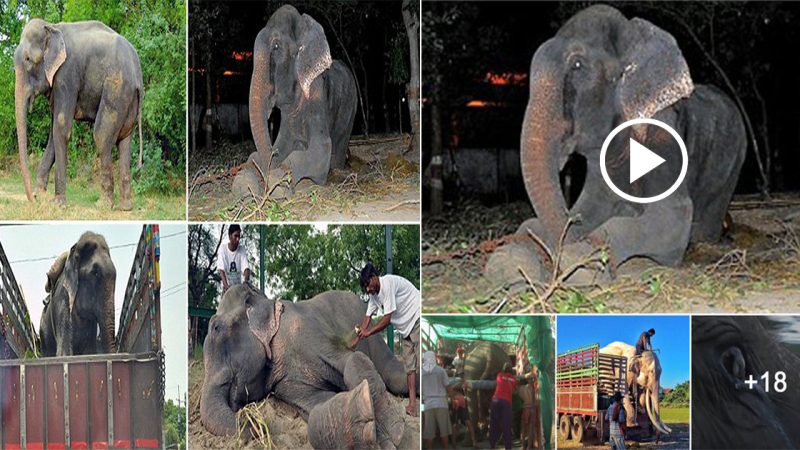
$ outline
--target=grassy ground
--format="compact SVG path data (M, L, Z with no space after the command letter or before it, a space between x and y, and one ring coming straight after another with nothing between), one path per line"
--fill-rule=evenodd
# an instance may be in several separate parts
M661 412L661 416L662 420L666 423L690 423L690 407L669 407L663 406L660 408Z
M521 202L488 207L475 202L463 204L437 218L424 217L422 251L423 289L426 293L425 312L502 312L591 313L736 312L764 313L793 311L800 307L800 272L796 269L800 261L800 205L797 194L781 196L773 202L754 206L749 199L740 199L732 206L733 230L717 244L699 244L690 246L680 267L674 268L658 266L649 261L635 260L624 264L613 282L578 288L562 284L552 285L537 283L512 290L484 277L485 264L498 245L497 239L513 232L524 219L533 216L528 202Z
M51 182L48 186L48 192L30 202L26 198L22 177L18 170L10 169L0 170L0 216L5 220L185 220L185 188L181 185L174 186L172 194L151 194L137 195L134 191L133 196L134 207L132 211L119 211L97 203L100 198L100 185L85 178L67 178L66 208L57 206L54 199L52 179L55 174L51 173ZM115 195L119 195L118 172L115 176ZM35 190L35 173L30 177ZM36 165L31 163L32 168Z
M689 449L689 437L690 433L689 420L689 408L673 408L661 406L661 416L663 421L673 431L668 435L662 435L658 443L655 442L654 436L640 442L630 440L626 440L626 448L635 448L659 450L678 450ZM594 434L590 434L585 438L583 443L577 442L573 440L568 440L558 437L558 449L569 448L608 449L608 443L600 443Z

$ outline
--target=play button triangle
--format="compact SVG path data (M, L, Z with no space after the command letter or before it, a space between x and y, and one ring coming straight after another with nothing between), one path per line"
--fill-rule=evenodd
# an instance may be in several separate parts
M629 183L632 183L665 162L665 160L633 139L630 139L630 178Z

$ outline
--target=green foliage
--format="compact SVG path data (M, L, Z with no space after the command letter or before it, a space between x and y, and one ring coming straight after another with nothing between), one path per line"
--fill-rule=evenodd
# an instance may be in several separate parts
M137 50L142 68L145 94L143 103L142 120L146 163L143 169L134 171L136 193L140 194L146 191L163 192L168 189L170 179L183 178L185 163L185 113L186 109L185 88L185 5L182 0L149 0L120 2L116 0L32 0L22 2L12 0L0 3L0 130L15 130L14 92L15 83L13 53L18 43L22 29L29 18L39 17L51 22L90 20L99 20L126 37ZM68 176L91 179L97 168L95 148L90 125L75 124L69 146ZM32 112L28 116L29 154L37 154L43 152L47 142L51 120L47 99L39 97L36 101ZM16 155L18 150L16 132L0 134L0 155ZM139 150L137 128L134 132L132 164L135 168Z
M166 400L164 407L164 430L165 444L166 448L171 448L186 449L186 408L174 404L172 400Z
M661 404L665 406L671 406L675 407L679 406L688 407L690 400L690 383L688 380L679 384L669 393L665 394Z

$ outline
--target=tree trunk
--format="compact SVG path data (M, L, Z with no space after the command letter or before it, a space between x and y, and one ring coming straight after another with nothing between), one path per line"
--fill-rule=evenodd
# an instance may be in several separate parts
M197 111L196 107L197 103L196 92L196 62L195 43L192 39L191 51L192 55L191 91L190 116L190 124L192 136L192 143L191 152L194 157L196 154L197 126L198 122Z
M205 141L206 153L210 155L212 151L213 128L212 123L212 94L211 71L210 63L206 67L206 109L204 119Z
M410 76L407 88L408 104L412 134L410 150L414 152L419 146L421 141L420 132L420 63L419 32L420 28L418 11L415 10L415 6L408 0L403 0L402 7L402 13L409 43L409 60ZM434 135L438 134L438 145L434 146L434 151L438 151L439 160L441 160L441 129L434 122ZM438 188L439 196L439 211L441 211L441 184ZM433 198L437 188L433 187L431 207L434 206ZM441 170L439 170L439 182L441 183ZM435 119L441 124L441 116ZM441 161L439 161L439 168L441 168Z
M431 127L432 133L430 171L430 184L431 188L430 199L430 211L431 215L437 215L441 213L443 209L442 150L442 126L440 106L434 102L431 106Z

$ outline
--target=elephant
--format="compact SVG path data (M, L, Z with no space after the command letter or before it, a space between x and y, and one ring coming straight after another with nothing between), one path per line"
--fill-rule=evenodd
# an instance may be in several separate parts
M529 97L522 127L520 156L524 185L537 217L524 221L508 244L497 250L486 266L487 277L513 285L525 284L520 267L533 279L550 279L550 272L566 269L594 253L598 258L571 274L565 274L565 280L577 284L612 279L620 265L633 258L646 258L667 266L679 265L690 242L715 241L721 237L724 219L745 157L746 139L742 116L731 99L714 86L694 85L687 64L673 36L640 17L629 20L611 6L595 5L578 12L536 50L531 63ZM653 118L670 126L681 136L686 145L689 160L687 174L675 192L660 201L644 204L630 202L615 194L603 179L599 162L602 144L611 131L621 124L635 118ZM627 155L627 145L632 138L657 154L665 154L674 144L664 131L649 132L628 126L610 143L609 154ZM559 186L559 173L572 156L586 159L586 172L583 189L569 209ZM649 173L631 186L645 193L671 183L670 171ZM607 164L610 179L628 183L628 163Z
M510 362L509 356L501 346L492 342L480 342L468 352L465 358L464 375L464 380L487 380L494 381L505 364ZM488 424L488 414L491 401L492 393L481 389L468 389L467 396L469 404L470 419L474 430L478 430L477 424L482 423Z
M55 200L62 205L66 204L66 183L67 147L72 131L73 120L93 122L93 137L100 160L101 203L109 207L114 206L114 190L112 148L116 145L119 151L119 210L131 210L133 206L131 192L131 148L132 134L138 119L141 165L142 145L141 111L143 98L142 70L137 52L127 40L101 22L91 21L52 24L40 19L31 19L25 26L14 54L15 76L15 111L20 163L26 194L29 201L33 200L27 157L27 115L37 95L45 95L50 100L51 124L46 150L37 170L37 194L46 191L50 170L55 162Z
M289 195L300 180L309 179L320 186L326 183L330 169L345 167L347 163L348 145L357 107L357 95L353 73L340 61L331 59L330 50L323 30L319 23L307 14L301 15L292 5L284 5L274 13L256 37L253 55L254 67L250 85L249 104L250 125L257 150L250 155L246 168L238 173L233 184L233 191L242 195L257 195L263 192L274 194L271 188L263 185L264 178L268 178L273 188L283 175L290 172ZM280 111L280 126L274 141L271 140L268 123L275 107Z
M116 270L110 255L109 248L103 236L92 232L85 232L69 251L62 254L56 259L47 273L45 289L48 294L40 321L39 330L42 356L65 356L116 352L114 299L116 278Z
M800 430L797 426L797 419L800 415L800 392L797 388L797 375L800 371L800 357L785 347L764 325L761 318L753 316L697 316L692 318L692 447L700 449L772 449L800 447ZM787 390L779 393L778 372L785 372ZM767 387L761 378L764 373L769 373ZM751 377L758 382L754 385L748 385L747 380Z
M626 413L627 423L629 427L635 426L637 421L632 400L637 402L640 408L645 408L654 428L662 433L671 434L671 429L661 421L659 396L660 388L660 378L662 371L657 355L651 351L645 351L636 359L635 354L635 347L626 343L615 341L600 349L598 353L627 357L626 381L629 391L628 395L623 395L623 403Z
M223 296L216 314L211 319L203 348L205 373L201 393L200 410L201 420L206 429L215 435L237 435L236 412L248 403L262 400L269 394L297 408L307 421L309 441L314 448L370 448L378 445L382 448L395 448L401 440L405 429L402 413L391 409L389 394L408 395L405 367L392 353L379 335L360 340L353 351L347 347L354 334L353 325L362 319L365 311L363 302L353 293L341 291L327 291L308 300L294 303L271 299L248 284L233 285Z

